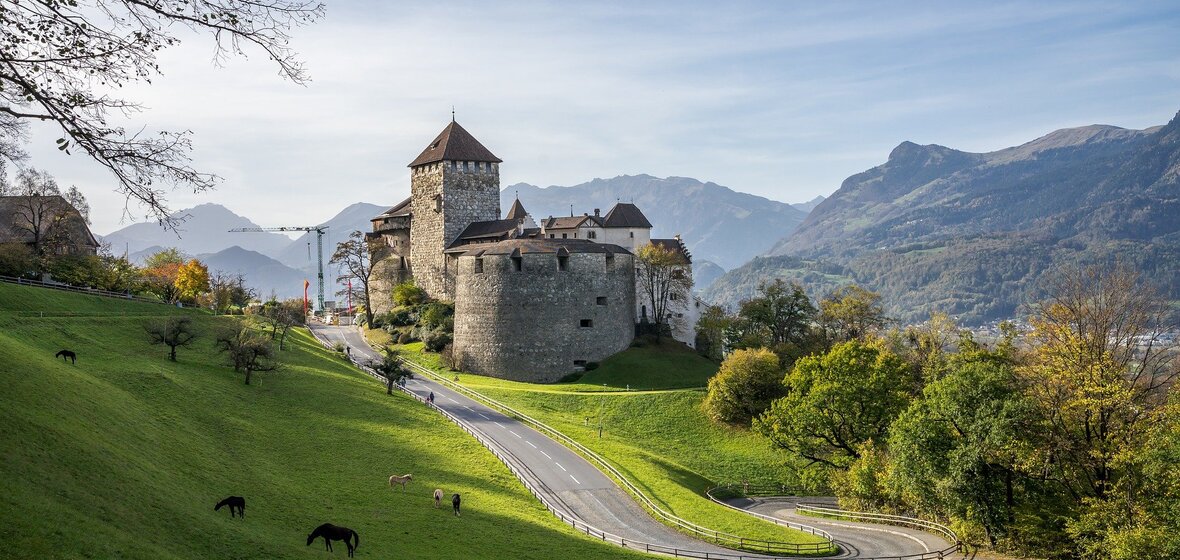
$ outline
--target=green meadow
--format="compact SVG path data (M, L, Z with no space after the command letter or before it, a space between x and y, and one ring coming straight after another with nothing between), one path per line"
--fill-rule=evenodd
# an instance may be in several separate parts
M180 348L176 364L167 360L165 347L148 345L142 323L162 314L190 313L205 333L229 319L169 307L0 284L0 479L0 537L6 558L344 558L342 543L328 556L321 541L305 547L306 533L326 521L359 531L358 558L621 558L641 555L581 536L549 514L495 458L461 430L406 396L385 394L385 389L322 348L306 331L298 330L280 355L282 370L258 374L250 387L213 350L208 334L191 348ZM431 493L435 487L463 496L463 517L433 507ZM213 512L213 504L229 494L247 498L246 519L231 519L227 511ZM394 473L415 475L406 490L388 488L387 478ZM79 353L76 366L52 356L63 347Z

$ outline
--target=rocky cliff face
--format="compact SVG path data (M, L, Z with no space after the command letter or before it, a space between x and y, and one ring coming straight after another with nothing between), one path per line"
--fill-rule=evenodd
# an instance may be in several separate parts
M1174 279L1180 271L1180 122L1180 116L1167 125L1138 131L1100 125L1060 130L1019 146L988 153L968 153L937 145L899 144L884 164L846 179L838 191L818 205L795 231L778 241L764 258L721 277L705 295L726 304L749 296L760 280L778 276L812 280L811 289L817 293L843 283L858 282L882 293L896 318L919 321L935 309L950 312L969 322L1009 317L1036 294L1043 275L1065 263L1105 262L1116 258L1136 265L1175 298L1180 298L1180 287Z

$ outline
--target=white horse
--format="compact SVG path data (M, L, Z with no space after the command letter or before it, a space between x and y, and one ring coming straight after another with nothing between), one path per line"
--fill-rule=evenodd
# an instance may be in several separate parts
M443 496L443 491L440 489L435 489L433 493L435 507L438 508L440 507L441 500Z
M392 475L389 479L389 484L391 488L395 483L400 484L404 491L407 483L412 480L412 474L406 474L401 476L397 475Z

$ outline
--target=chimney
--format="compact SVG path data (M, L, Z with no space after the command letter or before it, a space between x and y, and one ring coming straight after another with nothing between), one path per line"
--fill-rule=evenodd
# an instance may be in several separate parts
M600 217L600 210L599 208L595 208L594 211L594 216L596 217Z

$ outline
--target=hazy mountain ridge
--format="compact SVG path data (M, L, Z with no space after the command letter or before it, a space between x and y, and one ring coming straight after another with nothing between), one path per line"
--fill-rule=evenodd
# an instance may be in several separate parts
M854 281L881 292L895 318L919 322L933 310L947 311L969 322L1011 317L1022 304L1035 299L1043 274L1067 263L1105 262L1117 258L1136 266L1179 300L1180 244L1180 115L1166 126L1137 131L1102 125L1059 130L1019 146L982 154L904 142L894 149L886 163L846 179L839 190L816 207L795 231L778 242L768 255L729 273L704 293L707 298L728 305L751 295L759 283L774 276L810 282L813 293Z
M544 187L521 183L504 188L501 193L501 208L508 209L518 194L523 205L535 219L556 216L570 215L572 203L574 213L590 213L597 207L604 214L617 202L635 202L653 224L652 237L670 237L676 234L682 235L694 256L714 263L726 269L741 265L754 256L771 248L776 236L794 230L807 214L788 204L741 192L713 183L682 177L659 178L648 175L625 176L595 180L569 187L556 186Z
M218 204L208 203L176 212L176 216L183 219L176 231L170 231L155 222L142 222L129 225L102 237L103 241L109 243L113 254L135 253L154 246L176 247L184 253L191 255L216 252L231 246L236 245L265 254L274 254L292 242L288 237L275 233L229 233L229 229L244 227L259 227L253 221L237 214Z

